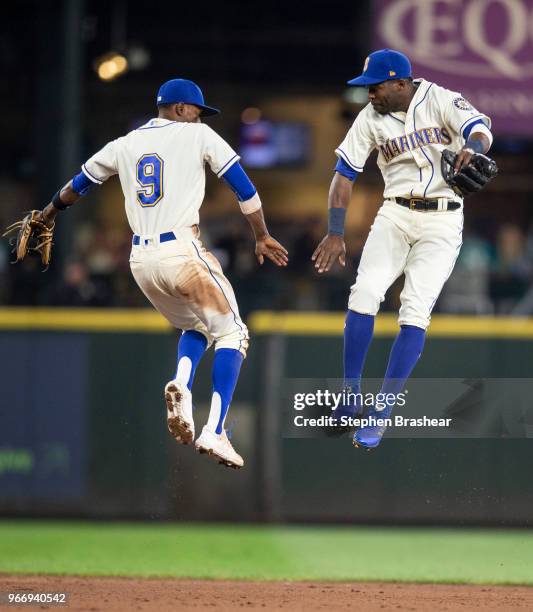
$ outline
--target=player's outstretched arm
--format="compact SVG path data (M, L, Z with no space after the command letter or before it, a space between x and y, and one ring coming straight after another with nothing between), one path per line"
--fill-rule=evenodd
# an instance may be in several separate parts
M264 263L265 256L278 266L286 266L288 262L288 252L279 242L269 235L265 221L262 208L260 208L252 213L244 214L253 231L256 242L255 253L260 265Z
M40 256L45 271L49 267L51 260L55 221L58 212L67 208L80 198L82 194L83 189L76 190L76 181L79 187L80 179L75 177L54 195L50 203L42 210L33 210L28 212L23 219L11 224L1 236L5 237L17 232L15 247L12 251L16 253L16 259L14 263L22 261L30 251L37 252Z
M337 258L341 266L345 267L345 258L344 225L345 215L351 198L353 183L350 179L336 171L331 184L329 193L328 210L328 233L319 244L313 254L312 259L315 263L315 267L319 273L328 272Z
M83 196L75 190L72 185L72 180L71 180L55 194L51 202L47 205L45 207L42 212L43 221L50 227L54 225L57 214L61 211L73 205L76 201Z
M255 187L252 183L239 162L236 162L221 176L237 196L241 210L248 221L254 233L256 243L255 254L261 266L264 262L265 256L279 266L286 266L288 262L288 252L280 243L269 235L263 213L261 201Z

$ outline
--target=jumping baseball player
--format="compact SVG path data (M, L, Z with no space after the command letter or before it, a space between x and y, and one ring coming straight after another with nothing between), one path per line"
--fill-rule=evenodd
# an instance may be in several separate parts
M381 392L397 394L401 391L421 354L433 307L454 266L462 241L463 215L463 195L477 191L496 173L494 162L485 156L492 143L489 118L476 110L459 94L422 79L412 79L410 60L403 54L389 49L373 52L366 60L362 75L349 81L352 86L367 87L369 104L361 110L340 146L335 151L338 159L329 194L329 232L314 251L312 258L319 273L328 272L335 261L345 266L344 222L354 183L374 148L378 153L377 162L385 183L384 202L377 214L364 247L355 283L351 288L344 334L344 384L355 393L360 392L361 378L365 359L373 334L374 320L388 288L404 272L405 278L399 315L400 330L392 348ZM380 443L386 427L376 424L361 428L354 433L353 441L356 446L374 448ZM341 414L352 416L361 411L361 406L343 406ZM380 412L373 408L369 416L389 417L392 406Z
M191 444L195 436L191 390L196 368L206 349L214 342L213 389L209 419L195 443L197 451L213 456L219 463L236 468L244 466L243 458L233 449L224 429L224 423L248 345L248 330L240 317L233 290L215 257L204 248L199 238L199 211L205 192L205 163L219 177L223 178L237 195L240 207L251 226L256 240L255 252L260 265L266 257L279 266L287 265L287 250L268 234L258 193L239 163L239 156L216 132L200 121L200 117L217 114L219 110L206 105L200 88L190 80L174 79L163 84L157 95L158 116L137 129L109 143L82 165L82 171L58 191L43 211L35 211L13 226L20 229L17 242L17 260L23 259L30 238L36 237L44 264L48 265L55 215L73 204L91 188L118 174L125 199L126 214L133 233L130 265L135 280L152 305L175 327L183 330L178 346L177 369L174 377L165 387L168 429L179 443Z

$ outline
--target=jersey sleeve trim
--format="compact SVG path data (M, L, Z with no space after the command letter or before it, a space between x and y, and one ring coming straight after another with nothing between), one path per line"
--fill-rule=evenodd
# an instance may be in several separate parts
M240 155L236 154L229 160L228 160L216 174L216 175L219 179L231 166L232 165L240 160Z
M335 167L335 171L351 181L355 181L359 173L352 168L352 167L347 164L343 158L339 156Z
M225 181L234 192L240 202L245 202L254 196L257 191L255 187L247 175L239 162L236 162L228 169L224 173L221 178Z
M477 119L471 123L466 126L463 130L462 135L465 140L468 140L468 138L473 128L477 125L482 125L486 127L485 124L482 119Z
M83 172L87 177L90 180L94 183L101 185L104 182L93 175L90 172L87 168L85 164L84 163L81 167L81 168Z
M247 215L257 211L262 207L262 204L259 196L256 192L252 197L245 201L239 201L239 205L241 210L243 214Z
M467 130L464 132L468 131L468 137L464 135L465 141L469 142L468 141L471 135L475 133L484 134L488 138L489 142L489 149L493 143L493 135L492 133L483 121L479 121L474 123L467 127Z
M73 178L72 181L72 188L77 194L82 196L86 194L90 189L94 187L95 183L89 179L85 173L81 172Z
M463 135L465 130L468 128L469 124L476 122L476 123L480 120L486 124L487 119L486 115L479 113L481 114L476 115L473 117L468 118L461 126L459 130L459 134ZM490 125L486 127L490 127Z
M345 161L351 168L357 172L362 172L364 167L360 167L351 162L345 152L339 147L335 150L335 153Z

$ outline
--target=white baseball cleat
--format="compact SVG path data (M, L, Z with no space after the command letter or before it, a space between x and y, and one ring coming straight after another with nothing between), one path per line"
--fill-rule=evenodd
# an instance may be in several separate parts
M211 456L222 465L236 469L243 467L244 463L243 459L233 448L224 429L221 434L217 434L205 425L200 436L196 441L194 446L199 453L206 453Z
M192 412L192 397L191 393L187 387L175 381L170 381L165 387L165 399L167 407L167 418L168 430L178 443L185 444L190 444L193 442L195 433L194 422Z

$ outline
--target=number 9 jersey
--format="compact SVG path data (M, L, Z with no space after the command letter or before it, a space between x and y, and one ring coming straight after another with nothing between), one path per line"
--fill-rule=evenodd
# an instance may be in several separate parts
M200 123L176 122L160 118L155 118L139 128L109 143L82 165L82 170L89 180L99 185L118 173L125 199L125 208L130 227L135 235L151 236L177 229L199 224L199 210L205 195L205 162L219 178L234 164L239 161L239 157L229 144L207 125Z

